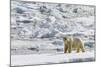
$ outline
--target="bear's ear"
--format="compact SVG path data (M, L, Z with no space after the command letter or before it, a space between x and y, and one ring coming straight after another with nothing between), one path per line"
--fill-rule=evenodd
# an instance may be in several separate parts
M69 41L71 41L71 38L66 39Z

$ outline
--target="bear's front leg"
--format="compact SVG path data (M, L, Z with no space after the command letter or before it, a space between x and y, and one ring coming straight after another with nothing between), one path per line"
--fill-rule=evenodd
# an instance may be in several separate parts
M68 53L71 53L71 49L70 50L69 48Z
M67 53L68 47L69 46L64 46L64 53Z
M68 53L71 53L72 49L71 44L69 44L68 51Z

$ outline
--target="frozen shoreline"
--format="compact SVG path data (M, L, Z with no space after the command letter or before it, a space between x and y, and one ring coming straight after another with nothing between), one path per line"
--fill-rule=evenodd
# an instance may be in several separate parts
M86 51L88 52L82 53L76 53L66 54L62 53L52 54L38 54L24 55L11 55L11 66L27 65L32 65L45 64L58 63L62 63L75 62L79 62L90 61L94 61L95 60L95 56L94 51L90 52Z

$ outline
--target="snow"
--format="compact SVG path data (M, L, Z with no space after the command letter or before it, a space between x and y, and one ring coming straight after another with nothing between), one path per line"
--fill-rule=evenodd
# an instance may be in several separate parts
M29 2L12 0L11 3L11 64L12 66L21 65L35 65L42 64L61 63L73 62L82 61L90 61L94 60L95 56L94 57L95 39L95 8L94 6L82 5L65 4L53 3L47 3L33 2ZM64 46L63 39L64 36L78 37L79 38L84 42L84 45L86 52L82 53L75 53L75 51L72 52L74 53L68 54L64 54L63 51Z
M33 65L46 64L50 64L53 63L51 64L56 63L63 63L74 62L78 62L91 61L89 60L94 61L95 55L94 57L94 52L93 51L91 52L77 53L66 54L62 53L48 54L38 54L24 55L12 55L11 58L11 66L27 65Z
M51 49L56 48L52 43L51 45L52 41L46 40L48 41L41 39L43 40L39 39L40 40L36 39L37 40L33 39L35 40L12 40L11 43L12 44L11 47L12 49L17 48L29 48L34 47L35 48L39 47L41 49L49 49L47 48Z
M60 4L44 3L36 3L34 2L32 3L16 1L12 1L11 6L11 16L13 16L12 19L11 23L16 23L17 25L17 29L18 31L16 32L21 34L20 35L18 35L19 34L15 34L17 35L21 38L21 36L19 36L22 35L23 35L23 36L28 38L27 36L29 35L25 35L25 34L33 35L30 37L34 38L39 37L56 37L57 34L62 33L66 33L64 34L76 32L87 33L87 32L90 33L92 31L93 34L95 28L94 25L95 21L94 18L95 20L94 13L95 15L94 11L94 7L92 6L88 6L74 5L64 4ZM32 21L31 24L32 22L31 26L29 23L23 23L22 21L26 21L24 20ZM24 28L26 24L27 24L27 29L25 30L23 29ZM24 34L22 33L19 32L22 32L20 31L26 31L26 33ZM21 30L18 30L19 27L22 27L22 29ZM21 13L15 11L19 11L17 10L18 8ZM76 13L73 12L73 10L75 10L76 8ZM31 29L30 31L30 27L34 27ZM18 22L19 21L21 22ZM33 32L30 32L31 31Z

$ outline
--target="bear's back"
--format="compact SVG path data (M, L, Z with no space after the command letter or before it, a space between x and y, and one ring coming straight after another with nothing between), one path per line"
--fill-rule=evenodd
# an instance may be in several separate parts
M77 46L81 46L79 45L83 43L82 42L81 39L77 38L73 38L73 46L72 44L73 48L76 48Z

